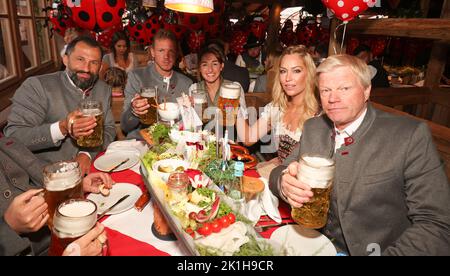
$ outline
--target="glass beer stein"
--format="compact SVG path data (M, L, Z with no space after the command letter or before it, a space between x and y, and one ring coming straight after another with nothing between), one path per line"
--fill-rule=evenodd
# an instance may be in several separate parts
M157 93L157 87L147 87L141 89L140 94L141 97L147 99L149 105L148 112L144 114L139 116L140 120L141 123L145 125L151 125L157 122L157 99L156 101Z
M81 198L83 197L82 186L82 177L78 162L58 162L46 166L43 171L44 177L44 199L48 205L49 219L47 223L51 230L53 226L53 219L55 211L58 205L64 201L70 199Z
M193 90L192 93L192 97L194 105L194 109L199 117L202 119L202 123L205 124L209 121L205 113L205 111L208 107L207 92L203 90Z
M229 83L231 84L226 84L221 87L220 91L220 95L217 104L222 116L222 126L234 126L236 121L239 105L240 89L241 89L239 85L234 83Z
M303 227L316 229L324 227L327 221L328 213L330 202L330 196L335 170L335 164L333 160L324 157L316 156L311 156L303 155L299 161L297 179L302 182L309 185L312 188L313 196L308 203L303 203L303 206L299 208L292 208L291 214L294 221Z
M48 255L52 256L61 256L68 245L84 235L96 225L97 217L97 206L93 201L86 199L71 199L66 201L65 201L58 206L53 218L54 226L52 230L51 242Z
M104 116L103 112L102 105L99 101L93 100L89 100L85 101L82 101L80 105L80 109L84 116L94 116L96 120L97 124L94 129L93 133L87 136L84 136L77 139L77 145L81 147L87 147L89 148L101 146L103 143Z

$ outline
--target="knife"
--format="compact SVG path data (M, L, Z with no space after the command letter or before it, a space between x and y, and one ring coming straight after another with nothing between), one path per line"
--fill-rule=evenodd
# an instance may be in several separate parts
M121 198L115 203L111 206L101 213L97 219L98 222L102 217L104 217L105 216L107 212L111 211L112 209L123 201L131 195L128 194L126 195Z
M130 160L130 158L127 158L121 162L120 163L116 165L108 171L106 172L111 173L116 169Z

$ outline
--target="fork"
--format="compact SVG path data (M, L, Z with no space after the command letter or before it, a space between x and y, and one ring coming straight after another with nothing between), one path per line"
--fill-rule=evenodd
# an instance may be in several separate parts
M286 225L290 225L297 224L296 222L285 222L285 223L261 225L256 225L254 228L256 232L264 232L272 228L279 227Z

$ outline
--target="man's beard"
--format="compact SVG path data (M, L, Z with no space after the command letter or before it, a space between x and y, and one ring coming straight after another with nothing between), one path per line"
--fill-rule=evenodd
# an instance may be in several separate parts
M82 90L85 90L92 87L96 82L98 80L99 76L98 74L93 74L89 72L79 71L75 71L75 72L69 69L68 70L68 74L70 78L76 86ZM78 73L82 73L89 74L90 77L87 79L79 79L77 75Z

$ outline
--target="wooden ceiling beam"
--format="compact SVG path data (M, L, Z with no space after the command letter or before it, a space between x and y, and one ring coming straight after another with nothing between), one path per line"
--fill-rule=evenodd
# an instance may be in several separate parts
M386 19L365 19L353 20L348 23L348 31L354 33L376 35L380 35L404 37L411 37L429 39L443 40L450 41L450 19L433 19L411 18L407 19L397 18L390 18Z

